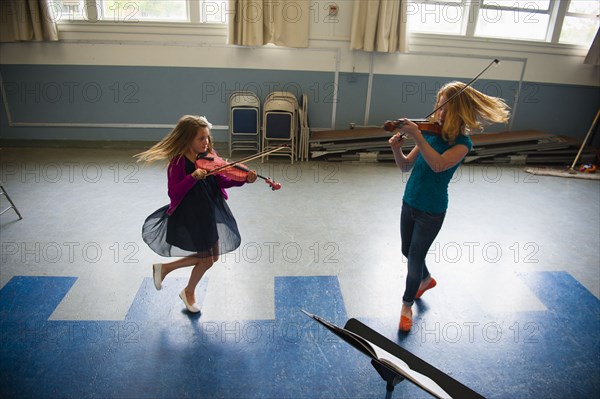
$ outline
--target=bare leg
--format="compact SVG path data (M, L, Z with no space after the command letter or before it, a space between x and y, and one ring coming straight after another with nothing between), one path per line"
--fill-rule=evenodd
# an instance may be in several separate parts
M200 258L193 256L189 256L182 258L172 262L162 264L161 281L171 272L177 269L184 267L192 266L196 264Z
M205 273L213 264L212 259L210 258L203 258L196 264L192 270L187 286L185 288L185 293L189 304L195 304L195 290L199 282Z
M204 258L196 258L197 262L192 270L188 284L185 288L186 298L187 296L188 303L193 304L195 303L195 290L199 282L207 270L217 261L219 257L218 252L218 243L213 246L212 251L213 254L208 257Z
M407 317L412 320L412 308L408 306L403 304L401 310L401 316L403 316Z

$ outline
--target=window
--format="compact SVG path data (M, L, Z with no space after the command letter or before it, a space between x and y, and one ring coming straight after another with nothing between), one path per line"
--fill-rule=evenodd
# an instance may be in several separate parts
M121 0L103 0L99 3L101 10L102 20L118 22L157 21L184 22L188 22L187 4L187 0L137 0L133 1Z
M495 37L526 40L535 40L544 41L548 33L551 9L550 11L550 0L535 1L495 0L483 0L479 8L478 16L475 31L475 36L488 37Z
M94 22L99 21L128 23L143 22L205 23L226 23L227 7L227 0L51 0L54 13L60 22L75 21L87 21Z
M204 23L227 23L227 19L228 11L227 13L228 1L226 0L202 0L200 6L200 21Z
M599 28L599 23L598 14L600 14L600 2L596 0L572 0L565 15L560 33L559 42L561 43L582 44L590 46Z
M410 0L407 4L407 19L410 32L426 33L521 40L529 40L556 43L565 43L585 46L589 47L599 27L598 15L600 11L600 2L596 0Z
M73 20L80 20L87 19L87 13L85 12L86 6L85 8L84 0L62 0L53 4L54 15L58 21Z
M411 33L413 32L464 35L469 9L466 1L462 0L446 0L442 1L432 0L426 0L424 1L409 1L407 4L407 19Z

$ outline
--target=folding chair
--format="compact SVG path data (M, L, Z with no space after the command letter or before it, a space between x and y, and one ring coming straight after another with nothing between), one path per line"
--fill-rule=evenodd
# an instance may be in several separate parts
M0 215L4 214L6 212L11 209L13 208L21 221L22 217L20 213L9 196L4 188L0 185L0 196L3 195L7 198L10 204L10 206L0 211Z
M300 99L299 118L299 123L300 125L298 158L302 161L308 161L309 155L309 138L310 132L308 120L308 113L307 109L308 105L308 98L306 94L302 94Z
M263 105L262 134L262 149L267 150L283 144L288 144L289 148L277 152L271 155L284 156L289 156L293 165L297 157L296 150L296 146L298 122L298 103L296 98L292 93L286 92L273 92L267 96Z
M256 94L249 92L235 92L230 96L229 103L229 155L236 150L242 150L259 151L260 147L260 101Z

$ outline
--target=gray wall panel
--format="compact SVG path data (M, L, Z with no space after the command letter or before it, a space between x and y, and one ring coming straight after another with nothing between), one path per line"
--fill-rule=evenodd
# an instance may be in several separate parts
M271 91L289 91L299 96L302 92L309 97L309 120L311 128L331 129L332 113L335 108L335 129L347 129L350 123L363 124L368 97L368 73L339 73L337 88L334 72L244 69L161 67L47 65L1 65L0 69L13 123L20 123L26 126L9 127L3 100L0 139L130 140L156 140L162 137L183 113L206 115L213 124L225 127L228 123L228 97L233 91L250 90L259 95L262 102ZM600 104L600 91L595 87L531 83L523 83L516 109L515 101L518 85L517 81L495 81L482 79L473 86L488 94L504 98L514 111L512 130L535 129L583 139ZM385 120L401 117L422 118L433 109L435 94L440 86L455 78L391 75L374 75L367 124L380 126ZM214 129L216 141L227 141L226 130ZM155 127L123 126L104 127L105 124L160 125ZM508 130L508 126L487 126L486 131ZM96 127L78 126L65 126L61 124L100 124Z

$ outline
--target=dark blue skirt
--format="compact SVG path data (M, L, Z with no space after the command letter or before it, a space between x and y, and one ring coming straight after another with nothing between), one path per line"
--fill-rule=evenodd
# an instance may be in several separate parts
M193 256L202 258L227 253L233 251L239 247L241 239L236 221L212 175L205 179L197 182L171 215L167 214L168 205L161 207L146 218L142 228L142 238L154 252L164 257ZM186 173L192 173L194 169L193 163L186 159Z

